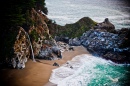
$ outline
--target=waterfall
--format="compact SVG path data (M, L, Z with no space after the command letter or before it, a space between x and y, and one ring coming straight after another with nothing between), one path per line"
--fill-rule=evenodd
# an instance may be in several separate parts
M32 44L30 40L30 38L27 32L24 33L27 35L27 36L29 40L31 49L32 57L33 61L35 62L34 54L33 51Z
M34 56L34 54L31 41L30 42L30 38L27 32L22 28L21 29L25 32L25 36L26 34L29 40L31 49L32 57L33 61L36 62Z

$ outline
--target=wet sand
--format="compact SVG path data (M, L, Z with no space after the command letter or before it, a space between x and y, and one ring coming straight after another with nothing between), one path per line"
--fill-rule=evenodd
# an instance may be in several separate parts
M30 58L26 64L26 67L23 69L4 69L0 70L0 86L56 86L56 85L50 82L49 81L50 76L52 72L52 69L58 68L56 66L52 66L54 62L56 62L60 65L64 64L65 63L69 60L71 60L74 56L82 54L89 54L89 53L85 48L81 46L76 46L78 47L74 47L74 51L66 51L62 53L63 57L62 59L58 60L49 61L47 60L40 60L40 62L33 62Z

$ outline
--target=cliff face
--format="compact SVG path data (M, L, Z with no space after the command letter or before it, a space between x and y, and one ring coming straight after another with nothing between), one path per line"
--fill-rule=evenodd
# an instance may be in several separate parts
M58 35L59 36L66 36L71 38L79 36L84 32L92 27L96 25L96 22L87 17L85 17L73 24L67 24L64 26L57 25L56 23L51 23L53 22L49 19L48 19L46 15L42 14L42 12L41 11L37 11L34 9L30 10L32 11L28 11L26 19L26 24L21 27L20 26L14 29L10 29L13 30L9 32L7 32L11 34L7 35L9 39L8 39L4 42L6 46L5 48L6 53L11 52L10 54L4 57L4 55L1 60L0 58L0 63L2 64L4 63L9 64L10 67L17 68L24 68L28 58L32 58L34 60L35 60L34 58L37 58L51 60L55 58L62 58L61 52L56 42L53 38ZM16 31L12 31L14 30L16 30ZM10 44L8 43L9 41L10 43ZM8 44L8 48L7 46Z
M30 36L32 43L34 51L34 55L37 56L45 40L51 40L52 38L50 34L49 35L49 30L47 25L45 21L48 21L48 18L40 12L36 12L33 8L31 11L31 17L30 18L34 21L34 25L29 28L29 32L28 32Z
M13 47L14 52L12 53L14 53L12 58L11 59L11 63L12 61L11 65L12 64L13 68L24 68L25 66L25 62L26 64L27 60L30 56L30 41L28 37L28 35L22 27L19 27L19 31L17 37L16 35L16 39Z
M24 68L28 58L33 58L34 61L34 57L36 57L38 56L40 51L42 50L40 49L44 47L42 46L50 47L55 45L56 44L55 42L51 36L49 32L48 25L47 27L46 21L47 23L49 19L45 15L40 12L35 11L35 9L32 9L29 13L28 19L31 20L30 24L24 28L23 26L23 28L19 26L17 28L13 29L12 28L10 32L9 30L6 36L8 37L8 39L6 38L7 39L3 42L6 43L4 48L7 48L2 52L7 52L4 55L7 53L9 53L8 55L4 56L3 55L0 59L0 65L2 64L6 64L11 67L16 68ZM17 31L14 31L15 30Z
M94 27L94 29L91 29L83 33L83 35L81 37L72 39L69 39L69 44L72 45L78 45L76 46L82 45L87 48L88 51L94 55L99 56L105 59L110 60L114 62L121 63L130 63L130 53L129 55L130 51L130 29L124 28L119 30L115 30L114 25L111 23L110 23L108 19L105 19L104 22L98 23L97 26Z

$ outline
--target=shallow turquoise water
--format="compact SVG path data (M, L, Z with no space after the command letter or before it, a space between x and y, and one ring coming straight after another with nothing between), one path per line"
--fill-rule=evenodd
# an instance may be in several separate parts
M59 86L130 86L130 66L125 64L117 64L110 61L105 60L99 57L92 56L86 54L82 55L79 55L73 58L72 61L69 62L69 64L70 65L74 68L72 69L67 66L68 64L66 64L56 69L54 69L50 78L50 82L57 84Z
M90 86L129 86L130 84L129 79L130 81L129 75L130 77L129 73L130 75L129 67L130 69L130 67L121 66L117 65L116 66L114 65L109 65L97 64L95 68L93 68L97 70L95 73L95 78L91 80L91 82L87 85Z

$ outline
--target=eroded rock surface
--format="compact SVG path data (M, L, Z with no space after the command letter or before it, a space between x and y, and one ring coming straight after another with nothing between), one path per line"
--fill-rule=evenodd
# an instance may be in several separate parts
M129 38L130 34L130 29L126 29L126 27L124 30L124 28L120 30L115 30L115 29L112 23L110 23L108 19L105 19L104 22L97 24L99 25L94 28L96 29L91 29L88 31L84 32L82 36L78 38L70 39L70 44L73 45L82 45L87 48L87 50L91 52L94 55L102 57L106 59L111 60L118 63L130 63L130 54L129 56L130 50L130 36Z
M30 41L27 35L27 34L21 26L19 29L19 32L16 38L16 40L13 48L14 50L14 55L12 59L12 64L13 68L17 68L20 69L25 68L25 63L26 63L28 58L30 57L30 52L31 54L30 49Z

